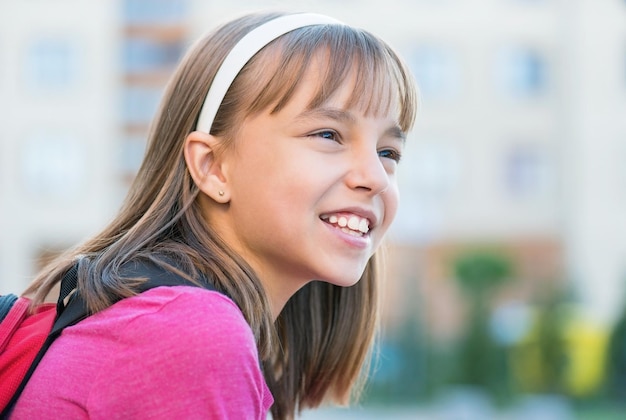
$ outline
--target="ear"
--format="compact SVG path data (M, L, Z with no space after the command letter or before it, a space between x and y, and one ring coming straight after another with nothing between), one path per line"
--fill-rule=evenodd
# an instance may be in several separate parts
M184 155L187 167L194 182L201 191L218 203L226 203L230 200L227 186L226 178L223 170L222 163L216 155L215 150L221 140L209 134L197 131L195 131L186 136L184 147Z

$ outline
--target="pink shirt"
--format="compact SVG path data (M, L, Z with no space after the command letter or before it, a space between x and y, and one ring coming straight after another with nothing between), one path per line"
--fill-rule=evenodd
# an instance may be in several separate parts
M134 297L126 299L64 331L52 345L32 377L15 407L12 419L117 419L157 419L164 418L207 419L265 419L273 400L260 369L257 350L251 329L236 305L222 294L194 287L177 286L155 288Z

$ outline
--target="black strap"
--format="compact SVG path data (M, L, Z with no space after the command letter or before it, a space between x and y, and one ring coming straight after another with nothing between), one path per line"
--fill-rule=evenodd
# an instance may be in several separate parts
M51 331L9 403L0 415L0 419L8 419L14 406L36 368L53 341L59 336L64 328L74 325L89 316L89 312L85 303L77 289L77 282L78 264L76 262L64 276L61 282L59 297L57 303L57 315ZM138 287L138 292L143 292L156 287L165 286L175 286L179 285L198 286L185 278L175 273L166 270L155 263L148 261L132 261L123 266L121 270L122 277L133 278L147 278L147 280ZM216 290L214 286L203 278L201 282L203 288ZM67 304L63 302L73 292Z
M2 322L8 314L15 303L18 299L17 295L11 294L0 296L0 322Z

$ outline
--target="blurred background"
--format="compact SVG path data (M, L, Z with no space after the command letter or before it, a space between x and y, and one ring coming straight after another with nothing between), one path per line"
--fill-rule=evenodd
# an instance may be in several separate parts
M422 107L401 165L402 205L388 240L383 327L378 358L361 403L355 408L305 412L302 418L585 419L619 419L626 410L626 193L626 0L319 0L311 1L91 0L0 0L0 293L21 291L45 261L100 230L115 213L142 159L146 134L168 77L190 42L222 21L250 10L279 9L322 12L380 35L404 56L419 83Z

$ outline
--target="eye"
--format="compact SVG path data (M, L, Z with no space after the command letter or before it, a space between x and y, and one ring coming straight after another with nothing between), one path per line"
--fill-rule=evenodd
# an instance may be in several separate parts
M402 157L400 152L396 150L392 149L384 149L378 151L379 156L382 158L390 159L396 162L396 163L400 162L401 158Z
M339 142L340 140L338 133L332 130L323 130L311 134L310 137L318 137L327 140L336 141L334 142Z

